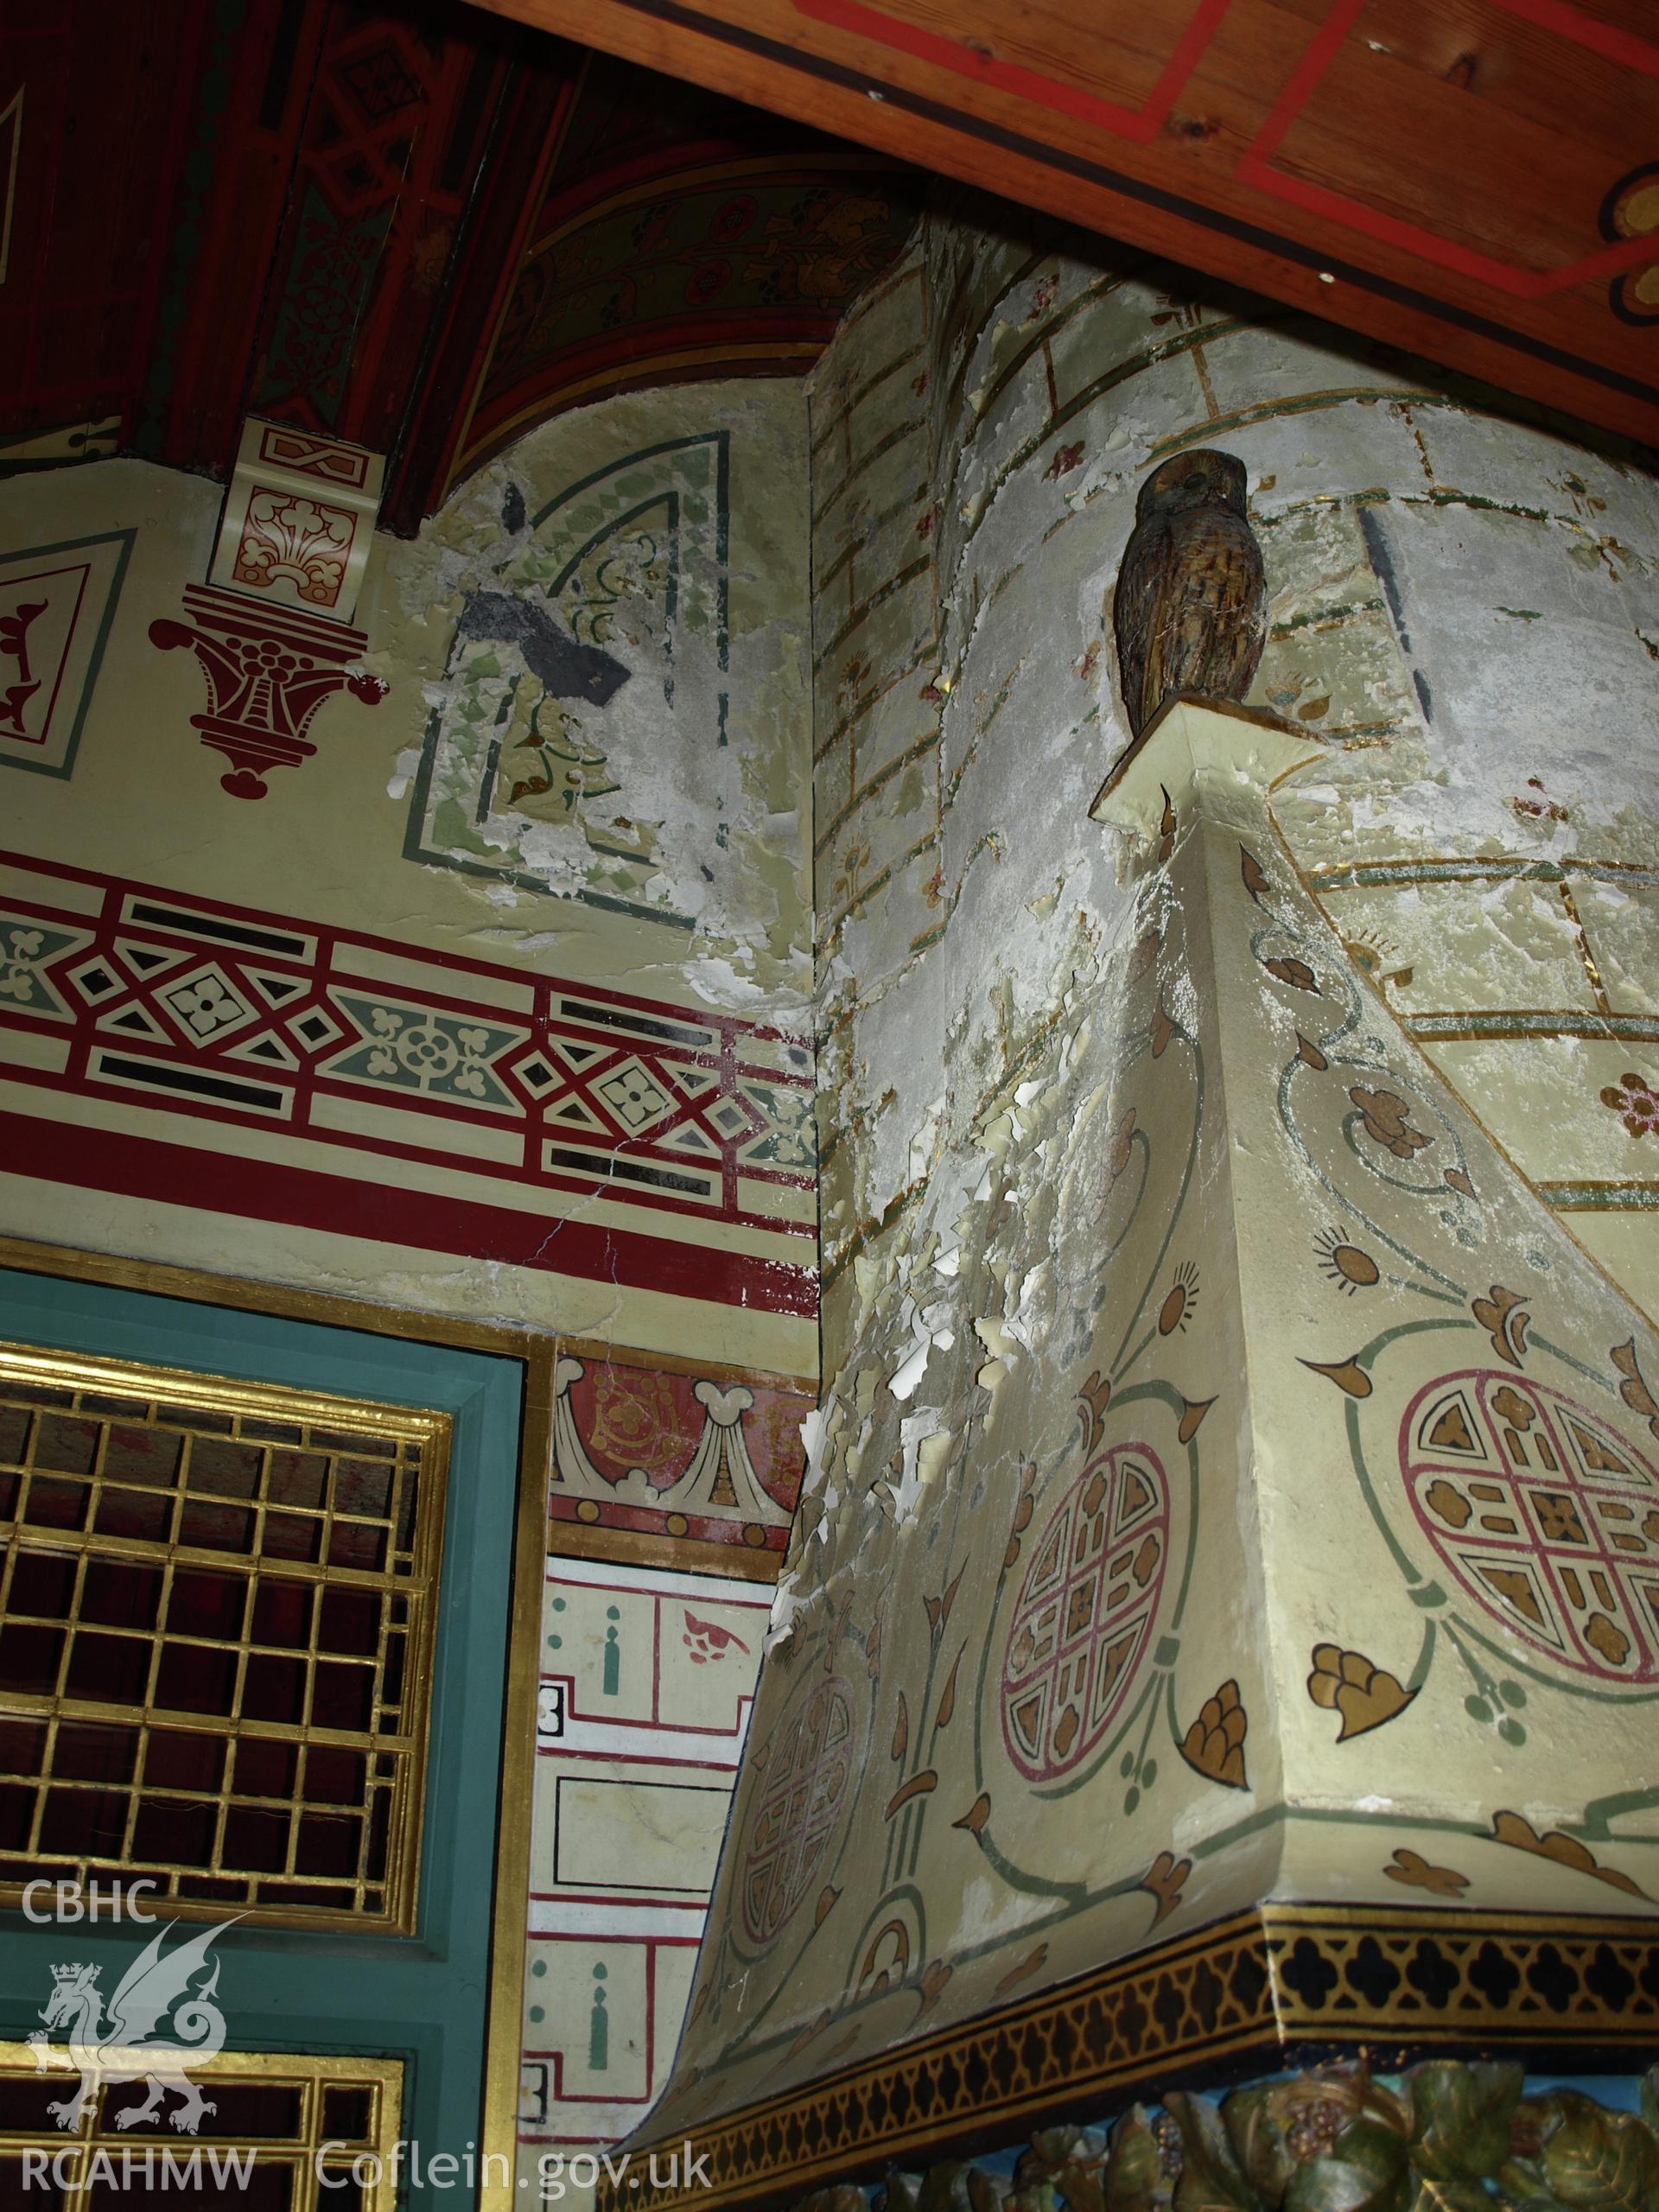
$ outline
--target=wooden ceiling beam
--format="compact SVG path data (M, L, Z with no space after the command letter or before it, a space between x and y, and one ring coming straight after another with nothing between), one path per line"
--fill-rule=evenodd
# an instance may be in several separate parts
M1156 253L1645 445L1659 447L1659 51L1643 0L486 0L499 13L782 113Z

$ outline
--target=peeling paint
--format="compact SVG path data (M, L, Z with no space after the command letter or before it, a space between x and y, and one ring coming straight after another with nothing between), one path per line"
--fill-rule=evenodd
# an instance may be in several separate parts
M1659 496L1650 480L1540 433L1486 420L1302 320L1262 323L1180 296L1178 279L1116 272L936 213L912 254L826 355L813 385L815 448L857 477L861 504L820 503L815 523L817 888L825 1396L777 1618L791 1649L829 1652L859 1592L880 1592L884 1620L965 1572L983 1621L1022 1482L1052 1500L1088 1414L1096 1339L1137 1357L1136 1335L1180 1360L1209 1331L1211 1376L1238 1376L1219 1248L1135 1252L1150 1303L1120 1318L1101 1304L1122 1215L1179 1121L1138 1122L1153 1070L1162 1084L1217 1014L1181 944L1190 917L1141 851L1088 819L1106 768L1128 740L1109 646L1111 591L1142 470L1161 453L1218 442L1246 461L1274 622L1255 696L1326 746L1275 794L1276 867L1301 862L1365 984L1408 1023L1557 1007L1592 1026L1554 1044L1557 1072L1594 1052L1611 973L1630 1007L1635 969L1659 939L1651 567L1659 554ZM728 2068L767 2049L766 2087L815 2071L807 2009L836 2005L836 1965L808 1952L794 1977L720 1960L708 2023ZM1019 1884L970 1867L942 1943L959 1967L946 2011L992 2001L962 1993L963 1965L1039 1915ZM1259 1566L1215 1600L1216 1656L1188 1711L1275 1637ZM1305 1173L1259 1137L1232 1152L1193 1148L1193 1219L1224 1241L1232 1176ZM1221 1814L1194 1796L1154 1841L1192 1859L1188 1912L1214 1916L1236 1893L1201 1866ZM863 1834L837 1876L872 1910L895 1897L895 1843ZM1257 1560L1284 1482L1257 1470L1264 1492L1238 1491L1236 1556ZM1236 1402L1224 1410L1193 1369L1182 1419L1209 1420L1215 1450L1248 1447ZM926 1831L930 1855L998 1828L986 1796ZM1274 1757L1268 1692L1250 1688L1253 1786ZM1443 1207L1449 1249L1476 1243L1452 1181ZM1373 1788L1363 1802L1378 1818L1434 1795ZM1552 1266L1534 1230L1508 1259L1516 1274ZM1264 1834L1250 1880L1271 1889L1281 1846ZM1124 1751L1125 1820L1153 1784ZM1382 1038L1357 1017L1349 1050L1383 1061ZM1548 852L1554 875L1534 882L1500 872ZM1284 1681L1307 1660L1276 1651L1262 1662ZM1611 1142L1580 1106L1555 1121ZM1424 1042L1459 1084L1455 1043ZM1174 823L1163 847L1173 871L1190 828ZM1055 1800L1056 1855L1078 1843ZM1522 1116L1548 1114L1523 1080ZM1215 1061L1204 1083L1249 1080ZM1308 988L1293 961L1274 989ZM1217 807L1244 802L1217 778Z

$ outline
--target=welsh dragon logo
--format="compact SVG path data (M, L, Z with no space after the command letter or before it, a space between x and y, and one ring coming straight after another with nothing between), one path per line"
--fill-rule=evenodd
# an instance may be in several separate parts
M156 2117L169 2090L184 2101L169 2116L174 2129L194 2134L215 2107L188 2079L185 2069L210 2061L223 2047L226 2023L215 2001L219 1963L207 1954L228 1922L216 1924L164 1952L162 1929L125 1973L108 2003L97 1986L99 1967L73 1963L53 1967L54 1988L41 2015L46 2027L28 2036L38 2074L57 2065L81 2074L76 2094L47 2107L61 2129L73 2131L104 2084L144 2081L149 2094L113 2115L116 2126L126 2130ZM159 2024L175 2040L148 2041ZM66 2031L67 2052L54 2045L52 2033ZM190 1984L204 1973L207 1978L194 1991Z

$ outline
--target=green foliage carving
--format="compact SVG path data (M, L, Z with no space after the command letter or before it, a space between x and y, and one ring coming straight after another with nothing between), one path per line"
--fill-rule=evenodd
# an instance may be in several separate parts
M1235 2090L1219 2101L1172 2091L1159 2111L1134 2106L1106 2133L1067 2126L1039 2133L1019 2158L1012 2178L970 2163L940 2164L918 2178L893 2174L874 2196L878 2212L1659 2212L1659 2065L1643 2081L1639 2114L1608 2109L1581 2093L1562 2089L1528 2098L1519 2065L1436 2061L1415 2067L1392 2087L1372 2080L1365 2067L1333 2069ZM862 2193L840 2186L803 2199L792 2212L855 2212Z

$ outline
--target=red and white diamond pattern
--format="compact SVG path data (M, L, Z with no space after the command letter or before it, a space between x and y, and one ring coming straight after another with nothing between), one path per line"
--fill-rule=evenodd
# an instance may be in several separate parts
M323 1141L447 1162L458 1122L518 1128L518 1158L471 1149L468 1172L568 1191L601 1191L608 1201L683 1211L810 1237L811 1224L755 1202L759 1185L810 1190L812 1179L778 1142L810 1098L810 1059L804 1045L756 1024L445 957L421 963L407 946L29 861L34 878L60 876L66 893L0 906L0 924L40 941L38 987L0 1002L0 1025L72 1035L66 1065L27 1065L27 1081L216 1119L284 1123ZM325 1099L379 1096L397 1109L395 1135L319 1107ZM451 1081L410 1081L408 1038L417 1033L461 1070ZM373 981L394 956L401 979L395 992ZM412 992L404 977L422 964L429 987Z

